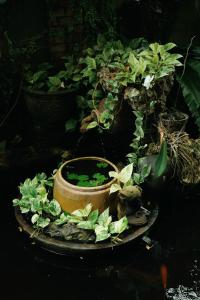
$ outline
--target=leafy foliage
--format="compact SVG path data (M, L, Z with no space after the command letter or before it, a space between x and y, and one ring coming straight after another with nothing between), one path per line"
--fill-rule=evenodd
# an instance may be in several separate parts
M199 91L200 71L200 61L197 59L189 59L186 65L185 72L183 76L178 75L177 78L180 83L185 102L187 105L192 115L197 126L199 131L200 131L200 95Z
M71 57L67 57L65 58L66 62L64 67L63 65L63 70L56 71L55 67L51 64L46 62L39 64L35 70L32 69L30 64L27 66L25 74L25 83L30 89L37 90L42 90L52 92L59 90L62 90L67 88L69 89L73 87L70 85L70 81L71 71L73 67L72 63L72 59ZM74 89L75 85L73 85Z
M76 181L75 185L82 187L93 187L98 186L104 184L104 182L108 180L108 177L100 173L95 173L90 177L87 175L82 174L70 173L68 171L67 176L67 180L72 181ZM103 168L107 167L108 166L107 163L105 167L105 165L103 165ZM102 168L102 165L99 166Z
M22 213L32 213L31 221L35 227L39 228L43 228L49 225L50 221L49 215L55 217L59 216L61 212L61 208L59 204L56 200L48 200L48 188L52 186L52 179L47 178L46 173L40 173L35 176L32 180L28 178L19 187L21 198L13 200L13 206L19 206Z
M121 41L111 41L107 42L102 36L99 36L97 43L93 48L89 48L84 51L84 56L80 58L77 66L74 70L74 76L71 78L82 86L85 86L88 92L84 98L87 104L86 107L93 109L96 117L88 126L87 129L93 128L99 125L101 129L109 129L114 120L117 109L124 97L128 100L132 101L132 97L140 95L141 91L152 89L158 81L162 81L164 77L169 76L174 73L175 67L181 65L178 59L182 56L178 54L171 54L169 51L176 46L172 43L162 45L155 43L150 45L143 39L138 39L134 40L127 45L123 45ZM152 110L156 103L157 98L149 103L149 109ZM103 98L103 108L99 109L98 105ZM129 91L126 88L131 87ZM83 103L83 98L80 99Z
M96 210L92 211L92 205L88 204L84 209L80 209L75 211L71 214L64 214L64 213L60 215L60 219L57 219L54 224L61 225L65 223L73 223L77 224L77 227L82 229L94 231L96 236L96 242L104 241L105 240L111 237L113 239L123 232L128 229L128 221L126 217L124 217L121 219L117 221L112 222L112 216L109 215L109 208L108 208L100 214L98 210Z

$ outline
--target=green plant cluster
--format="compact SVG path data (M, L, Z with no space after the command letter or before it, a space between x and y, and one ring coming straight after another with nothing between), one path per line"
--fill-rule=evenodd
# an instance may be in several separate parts
M52 187L52 178L49 178L43 173L36 175L32 180L28 178L18 187L22 198L13 200L13 205L20 208L21 213L25 214L30 217L32 223L36 229L43 229L53 222L57 225L61 225L65 223L73 223L77 224L77 227L82 229L94 231L96 238L96 242L102 241L112 237L116 241L118 241L118 235L119 235L128 228L128 221L126 217L123 218L117 221L112 221L112 216L109 215L109 208L100 214L98 210L92 211L92 205L88 204L84 209L80 209L75 211L71 214L63 212L58 202L54 199L50 200L48 199L50 190Z
M199 131L200 131L200 96L199 90L200 70L200 47L195 47L193 51L195 53L194 57L189 58L185 66L185 71L183 75L177 74L177 78L180 84L186 105L187 105L197 126Z
M93 174L91 179L89 175L87 175L81 174L81 175L74 173L69 173L68 171L67 175L67 179L71 181L77 181L76 184L77 186L84 187L94 187L102 185L106 181L108 180L108 177L98 172ZM101 161L96 164L96 167L100 169L104 169L108 167L108 164L104 162Z
M100 173L94 173L91 178L87 175L81 174L81 175L74 173L67 173L67 179L71 181L77 181L76 185L82 187L94 187L102 185L102 184L109 178L104 175Z
M44 228L49 225L50 221L51 221L50 216L55 218L61 214L61 208L59 204L56 200L48 200L49 188L53 185L52 179L47 178L46 173L42 173L36 175L32 180L28 178L19 186L19 190L21 195L21 199L13 199L13 206L19 206L21 213L25 214L30 213L31 215L31 221L35 226L37 228Z
M82 229L94 231L96 238L96 242L107 240L108 238L112 238L113 241L118 241L118 236L123 232L128 229L128 218L124 217L117 221L112 221L112 216L109 215L109 208L100 214L98 210L92 211L92 205L88 204L84 209L75 210L72 214L68 214L64 212L60 215L60 219L55 220L55 224L60 225L67 223L73 223L77 224L77 227Z
M149 45L144 39L136 39L125 45L120 41L107 41L100 35L94 48L89 48L84 51L84 56L79 58L77 67L74 70L72 80L87 88L87 95L79 97L80 107L84 102L84 106L88 105L96 114L96 120L89 124L87 128L92 128L98 125L102 128L106 129L110 128L115 116L116 109L124 98L126 91L126 99L132 100L132 98L138 96L143 88L146 90L152 89L156 83L164 78L173 74L176 66L180 66L181 64L178 59L182 57L180 54L173 54L168 52L176 46L172 43L162 45L155 43ZM98 103L104 98L103 111L98 110ZM149 109L156 103L149 102ZM129 91L125 88L132 87Z
M71 57L67 57L69 58L65 58L66 62L64 67L58 71L56 69L53 65L47 62L42 63L38 65L36 69L32 68L31 65L27 65L26 71L24 75L24 78L25 84L29 89L36 90L40 90L44 91L53 92L60 90L69 89L67 90L74 88L75 86L70 80L71 74L70 67L72 71L73 67L74 69Z

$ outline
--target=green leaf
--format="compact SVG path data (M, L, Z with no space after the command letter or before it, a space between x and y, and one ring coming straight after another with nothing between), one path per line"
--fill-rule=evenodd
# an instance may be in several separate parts
M90 123L89 123L87 127L87 129L91 129L97 127L98 125L99 124L95 121L94 121Z
M34 83L41 79L43 79L47 74L47 72L45 71L39 71L35 73L34 73L32 77L32 83Z
M142 179L141 181L141 175L138 173L134 173L133 175L133 179L134 183L138 185L141 184Z
M56 87L60 87L61 86L61 82L60 78L59 78L55 76L50 76L52 77L48 77L50 84Z
M88 220L89 221L82 221L79 223L77 225L78 228L89 230L93 230L94 228L94 223L93 222Z
M144 180L147 176L148 177L151 171L151 165L145 164L142 168L141 172L141 176L144 182Z
M130 164L123 168L119 174L119 178L120 182L124 183L125 184L131 179L133 170L133 163Z
M168 43L164 45L165 52L166 51L167 51L172 49L177 46L175 45L177 44L172 43Z
M95 59L90 57L86 57L86 62L89 68L92 69L96 69L96 63Z
M36 225L39 227L44 228L48 226L50 222L50 219L49 218L39 217L39 219L37 221Z
M120 190L121 190L121 186L118 184L112 184L110 188L110 194L114 193Z
M162 176L166 170L168 161L167 150L167 145L166 141L163 141L161 147L161 148L155 163L155 176L158 177Z
M67 132L71 132L75 131L78 121L75 119L72 118L70 119L67 121L66 120L65 127L65 131Z
M112 234L120 234L127 229L128 229L128 220L126 216L117 221L111 223L109 227L109 232Z
M89 180L89 176L87 175L83 175L85 174L81 175L78 175L78 180L82 181L86 181Z
M67 179L70 180L78 180L79 178L78 174L74 173L67 173Z
M48 209L50 214L52 214L54 216L58 216L61 212L61 207L59 203L55 200L51 200L53 201L50 201Z
M108 229L101 225L96 224L98 225L95 226L95 230L96 238L95 242L97 242L105 240L109 238L111 234L108 231Z
M82 75L80 74L75 74L72 78L72 80L76 82L81 80L82 79Z
M59 219L57 219L53 222L57 225L61 225L68 222L68 217L66 217L70 214L64 212L60 215Z
M39 217L39 215L38 214L34 214L31 219L31 222L34 224L38 221Z
M111 215L110 217L109 214L109 208L106 209L106 210L101 213L98 219L98 224L103 226L106 227L111 223L112 219Z
M177 74L177 78L181 86L185 102L188 107L197 126L200 133L200 92L199 88L200 76L200 61L196 59L191 59L187 62L185 72L183 77L182 78L180 74Z
M88 221L91 221L92 223L96 223L98 219L99 215L99 211L97 210L95 210L91 212L88 217Z
M73 213L72 211L72 215L80 218L87 217L88 217L92 209L92 205L90 202L89 205L88 203L84 209L75 210Z
M137 65L138 67L139 62L134 53L135 52L131 52L128 59L128 62L132 68L136 69Z
M95 165L99 168L107 168L108 166L108 164L104 162L99 162Z

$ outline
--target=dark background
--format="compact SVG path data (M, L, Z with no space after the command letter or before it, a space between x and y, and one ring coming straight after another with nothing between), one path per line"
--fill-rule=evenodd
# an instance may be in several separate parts
M193 280L189 274L195 260L199 261L200 257L199 252L200 248L199 239L200 234L199 215L199 188L178 188L174 182L168 182L156 192L150 189L148 193L160 203L160 216L151 233L151 238L159 242L153 251L148 252L141 241L126 251L117 254L101 255L92 258L88 257L59 257L53 254L49 254L32 243L30 239L18 230L18 226L15 219L11 200L17 196L17 187L21 181L41 171L49 172L56 167L59 161L59 155L48 151L48 145L44 147L46 151L40 151L36 158L32 159L30 153L30 148L34 141L29 132L29 118L21 96L19 101L0 128L0 141L6 140L6 149L0 151L0 187L1 235L0 258L1 263L0 272L1 284L0 294L2 300L21 299L102 299L113 299L160 300L164 298L160 274L160 267L163 262L167 265L169 273L168 287L175 286L179 284L191 285ZM57 60L60 55L66 53L72 53L73 45L88 44L87 40L82 40L85 28L82 24L75 24L71 29L74 17L70 10L73 1L55 1L54 6L49 6L49 1L37 0L9 0L4 5L0 3L1 15L1 34L5 29L17 43L23 40L39 35L38 43L41 49L39 53L34 58L36 62L49 59ZM195 36L194 45L199 45L200 0L171 0L165 1L151 0L122 0L116 2L117 31L124 39L143 36L150 41L158 41L162 42L173 41L182 49L187 48L192 37ZM81 135L78 133L67 136L61 145L52 145L67 149L75 147ZM101 141L96 136L88 135L81 146L89 152L89 142L94 151L98 152L94 145L100 145ZM15 102L17 87L9 104L1 105L0 116L2 121ZM53 12L65 20L58 24L54 23L55 19L49 17ZM59 6L61 2L68 13L63 16ZM191 132L196 130L193 123L189 126ZM62 33L56 42L57 30ZM6 161L8 152L10 161ZM121 143L117 139L116 146ZM77 2L77 11L80 6Z

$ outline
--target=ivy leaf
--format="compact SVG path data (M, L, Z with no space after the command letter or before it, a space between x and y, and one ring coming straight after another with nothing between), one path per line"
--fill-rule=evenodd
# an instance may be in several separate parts
M163 44L165 51L167 51L172 49L177 46L175 45L177 44L172 43L168 43L164 45Z
M68 222L68 217L66 217L70 214L64 212L60 215L59 219L58 219L53 222L57 225L61 225Z
M105 240L109 238L111 234L108 232L107 228L103 227L105 226L99 225L98 224L95 226L95 230L96 238L95 242L97 242Z
M138 173L134 173L133 175L133 179L134 183L136 183L138 186L140 184L142 180L141 179L141 175Z
M34 214L31 219L31 222L34 224L38 221L39 217L39 215L38 214Z
M61 82L60 78L59 78L55 76L50 76L52 77L48 77L50 84L56 87L60 87L61 86Z
M123 168L119 174L119 178L120 182L124 183L125 184L131 179L133 170L133 163L130 164Z
M131 179L133 170L133 163L130 163L130 164L124 167L120 172L120 173L114 171L110 171L109 174L110 177L113 177L117 179L121 182L125 184Z
M94 228L94 223L93 222L88 220L89 221L82 221L79 223L77 225L78 228L89 230L93 230Z
M36 224L37 224L38 227L44 228L48 226L50 222L50 219L49 218L39 217Z
M73 213L72 211L72 215L77 217L80 218L88 217L91 212L92 208L92 204L90 203L88 204L87 204L85 208L77 210L76 209Z
M35 73L34 73L32 77L32 83L34 83L41 79L44 79L47 74L47 72L45 71L39 71Z
M29 199L31 200L31 211L34 212L42 212L43 207L42 205L41 198L37 197L38 198L33 198Z
M94 122L89 123L87 127L87 129L91 129L96 127L97 125L98 127L98 123L96 121L92 121Z
M92 69L96 69L96 63L95 59L88 56L87 58L86 56L86 62L89 68Z
M110 194L114 193L120 190L121 190L121 186L118 184L112 184L110 188Z
M50 213L54 216L58 216L61 212L61 207L59 203L55 200L52 200L49 204L48 211L49 209L49 213Z
M88 217L88 220L92 222L92 223L96 223L98 219L99 215L99 211L97 210L95 210L91 212Z
M145 164L142 168L141 172L141 176L143 180L147 177L148 177L151 171L151 165Z
M98 224L104 226L104 227L108 227L112 220L112 218L113 217L109 216L109 208L106 209L106 210L101 213L98 219Z
M126 216L117 221L111 223L109 227L109 232L112 234L120 234L127 229L128 229L128 220Z

